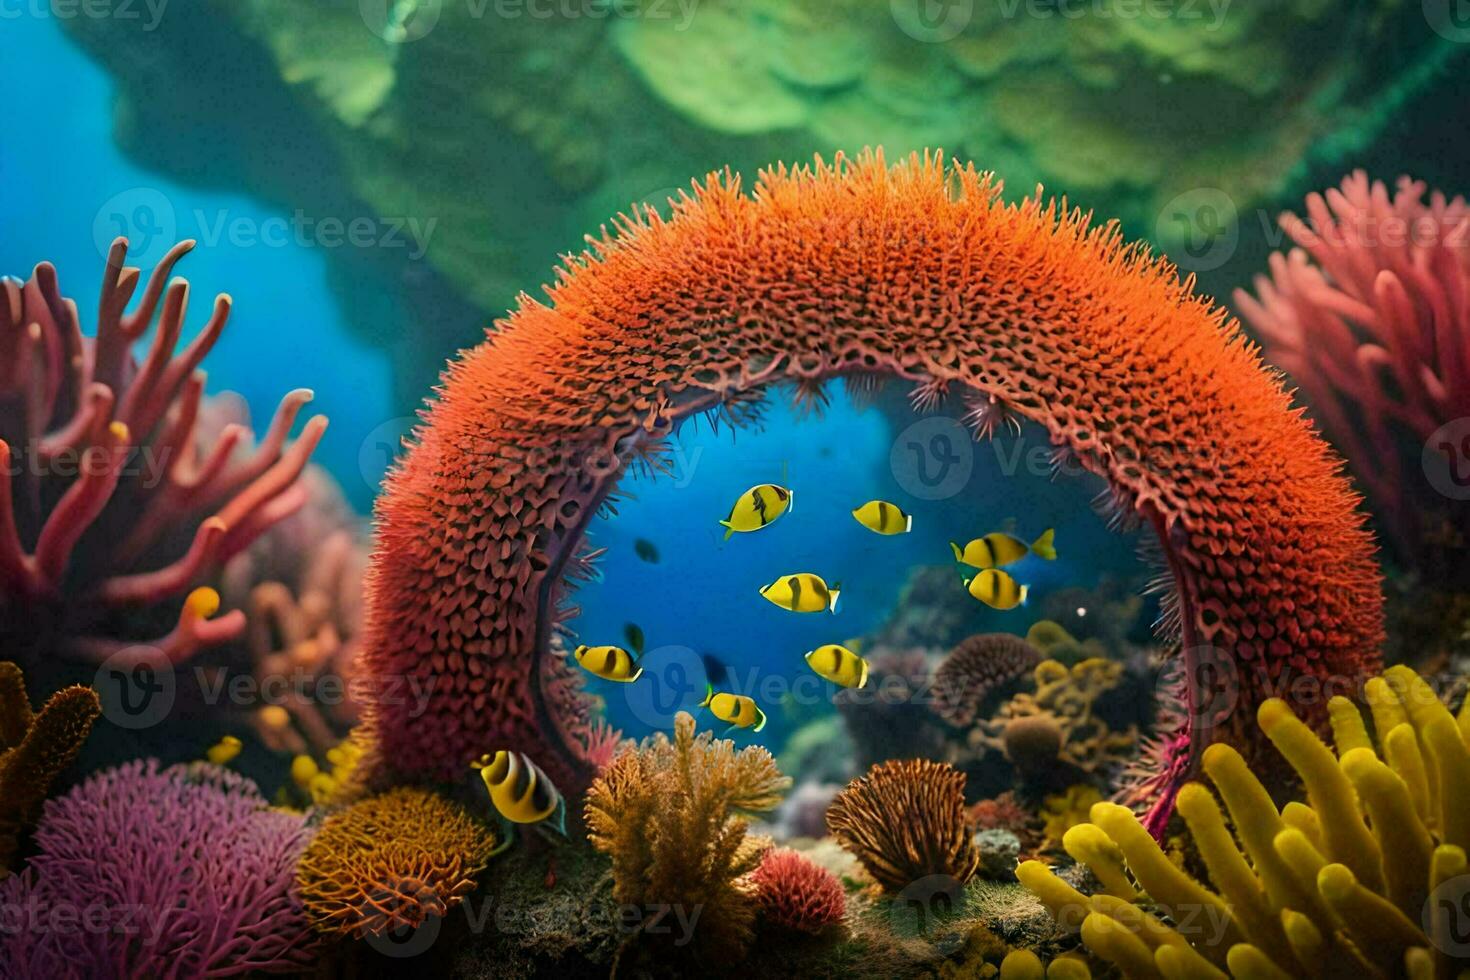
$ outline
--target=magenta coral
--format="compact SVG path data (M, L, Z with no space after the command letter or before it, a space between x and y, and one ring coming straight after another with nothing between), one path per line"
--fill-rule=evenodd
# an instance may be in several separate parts
M1315 415L1344 453L1407 554L1412 551L1414 507L1407 497L1405 462L1418 470L1419 454L1406 461L1400 442L1406 434L1421 446L1445 423L1470 416L1470 208L1462 197L1449 200L1436 191L1425 200L1426 184L1401 177L1395 192L1359 171L1344 179L1340 188L1306 198L1306 220L1288 212L1279 223L1298 247L1270 258L1270 275L1256 278L1257 299L1241 289L1234 294L1237 305L1262 338L1266 356L1300 383Z
M205 575L305 501L296 480L326 426L324 417L310 419L295 445L287 446L288 432L311 393L302 389L286 395L261 446L242 459L251 437L245 426L227 426L209 446L200 443L205 375L197 369L224 329L232 300L217 296L210 320L185 348L177 354L190 289L183 279L168 280L174 266L194 242L176 244L154 269L133 312L125 312L141 280L140 269L125 266L127 242L119 237L108 252L94 337L83 337L76 304L60 292L55 268L42 262L25 284L9 278L0 283L0 632L21 642L31 655L45 649L99 661L125 647L112 625L132 611L178 601ZM151 644L173 663L240 633L245 619L236 611L212 621L213 596L184 603L173 633ZM132 349L152 327L152 341L139 359Z
M766 853L760 865L750 876L756 888L756 900L766 921L785 928L815 934L827 927L841 922L846 910L845 894L840 883L831 873L796 851L785 848L773 848Z
M305 969L311 965L314 941L295 887L295 867L308 838L304 817L270 809L254 784L234 773L203 765L160 768L156 761L146 759L95 775L65 796L48 802L35 837L36 853L25 872L0 884L0 964L9 964L4 975L25 980L95 977L218 977Z

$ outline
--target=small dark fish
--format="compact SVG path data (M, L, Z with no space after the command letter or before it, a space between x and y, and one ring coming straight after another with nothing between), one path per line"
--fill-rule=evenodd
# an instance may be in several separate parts
M660 560L660 553L655 544L646 538L637 538L634 543L634 551L638 558L650 564L658 564Z

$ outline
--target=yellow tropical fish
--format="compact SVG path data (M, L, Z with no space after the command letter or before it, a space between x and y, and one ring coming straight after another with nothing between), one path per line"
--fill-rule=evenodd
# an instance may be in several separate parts
M895 504L876 499L868 502L850 512L859 523L878 534L891 535L906 533L912 530L912 516L907 514Z
M1011 535L999 531L971 541L962 548L957 542L951 542L955 560L979 569L998 568L1015 562L1030 552L1045 560L1053 560L1057 557L1054 545L1054 529L1048 529L1028 547L1025 543Z
M242 749L242 742L237 737L226 735L218 743L207 750L206 755L207 761L216 766L225 766L238 757Z
M974 598L997 610L1009 610L1025 603L1029 590L1029 585L1019 585L1009 574L1002 570L992 568L979 571L975 576L964 581L968 591Z
M502 750L492 754L482 755L471 767L478 770L497 812L508 821L518 824L533 824L542 822L560 812L564 832L565 810L561 794L542 770L524 754Z
M749 728L756 732L761 732L768 718L751 697L721 692L716 694L712 685L707 685L707 694L700 707L709 709L716 718L729 724L733 728Z
M622 683L630 683L635 681L643 674L643 668L639 665L634 655L624 648L616 646L590 646L582 645L575 649L574 656L578 664L594 675L606 680Z
M809 573L797 573L780 577L774 582L759 589L760 594L776 605L793 612L808 613L829 610L835 614L841 589L840 583L834 583L830 588L820 576Z
M826 644L805 654L805 660L815 673L827 680L847 688L861 688L865 686L869 669L868 662L852 649L840 644Z
M725 540L729 539L735 532L751 532L762 529L792 509L793 495L791 491L773 484L763 484L752 487L739 497L733 506L727 519L718 522L726 529Z

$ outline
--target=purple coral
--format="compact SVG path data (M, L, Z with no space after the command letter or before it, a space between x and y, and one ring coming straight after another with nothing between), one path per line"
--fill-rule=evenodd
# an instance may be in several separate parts
M157 760L143 760L97 774L65 796L48 802L34 840L38 850L25 872L0 885L0 974L21 980L103 976L132 977L216 977L303 969L311 964L313 937L296 891L295 866L309 836L302 816L271 810L252 782L232 772L200 764L161 769Z

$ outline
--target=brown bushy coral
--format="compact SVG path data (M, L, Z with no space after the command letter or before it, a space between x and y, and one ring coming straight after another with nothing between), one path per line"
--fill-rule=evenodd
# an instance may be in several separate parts
M341 936L379 935L404 926L415 927L431 916L442 916L475 887L475 876L486 866L496 843L492 831L454 802L422 789L402 787L361 801L326 819L299 862L297 879L307 914L317 932Z
M0 662L0 880L9 875L21 834L34 823L53 781L75 758L101 712L100 701L93 690L75 685L54 694L38 714L33 714L20 668L11 662Z
M790 781L779 772L770 753L755 745L736 751L732 741L714 739L711 733L695 734L695 719L683 711L676 716L673 741L660 732L635 747L625 747L587 792L586 818L592 845L612 857L615 900L625 906L634 906L651 915L674 906L699 915L694 947L712 963L741 958L751 940L756 909L750 884L738 879L756 869L769 840L747 835L747 821L737 814L773 810Z
M976 634L958 643L936 669L933 679L933 710L952 725L964 728L973 724L987 697L1007 683L1032 671L1042 658L1039 652L1027 641L1010 633Z
M963 791L965 775L947 765L921 759L882 763L851 783L835 800L827 814L828 830L855 856L886 891L898 892L919 879L936 875L948 875L963 884L973 877L979 867L980 855L971 842L967 827Z
M20 658L29 665L50 652L99 661L126 647L119 637L147 638L156 655L175 663L240 633L245 619L238 610L211 622L214 602L181 601L198 579L245 547L304 501L295 481L327 425L323 417L309 420L295 444L287 448L287 435L311 392L300 389L285 396L263 444L245 460L233 458L250 436L245 426L228 426L207 446L199 423L206 406L201 362L224 330L232 300L217 296L209 322L177 355L190 288L183 279L168 280L175 264L195 243L184 241L170 250L154 270L134 311L125 312L141 280L140 270L125 266L127 241L119 237L109 249L94 337L83 337L76 304L60 292L55 268L42 262L28 281L0 280L0 632L15 641ZM133 349L152 330L147 353L135 358ZM157 639L145 632L165 628L165 620L175 623L173 631Z

